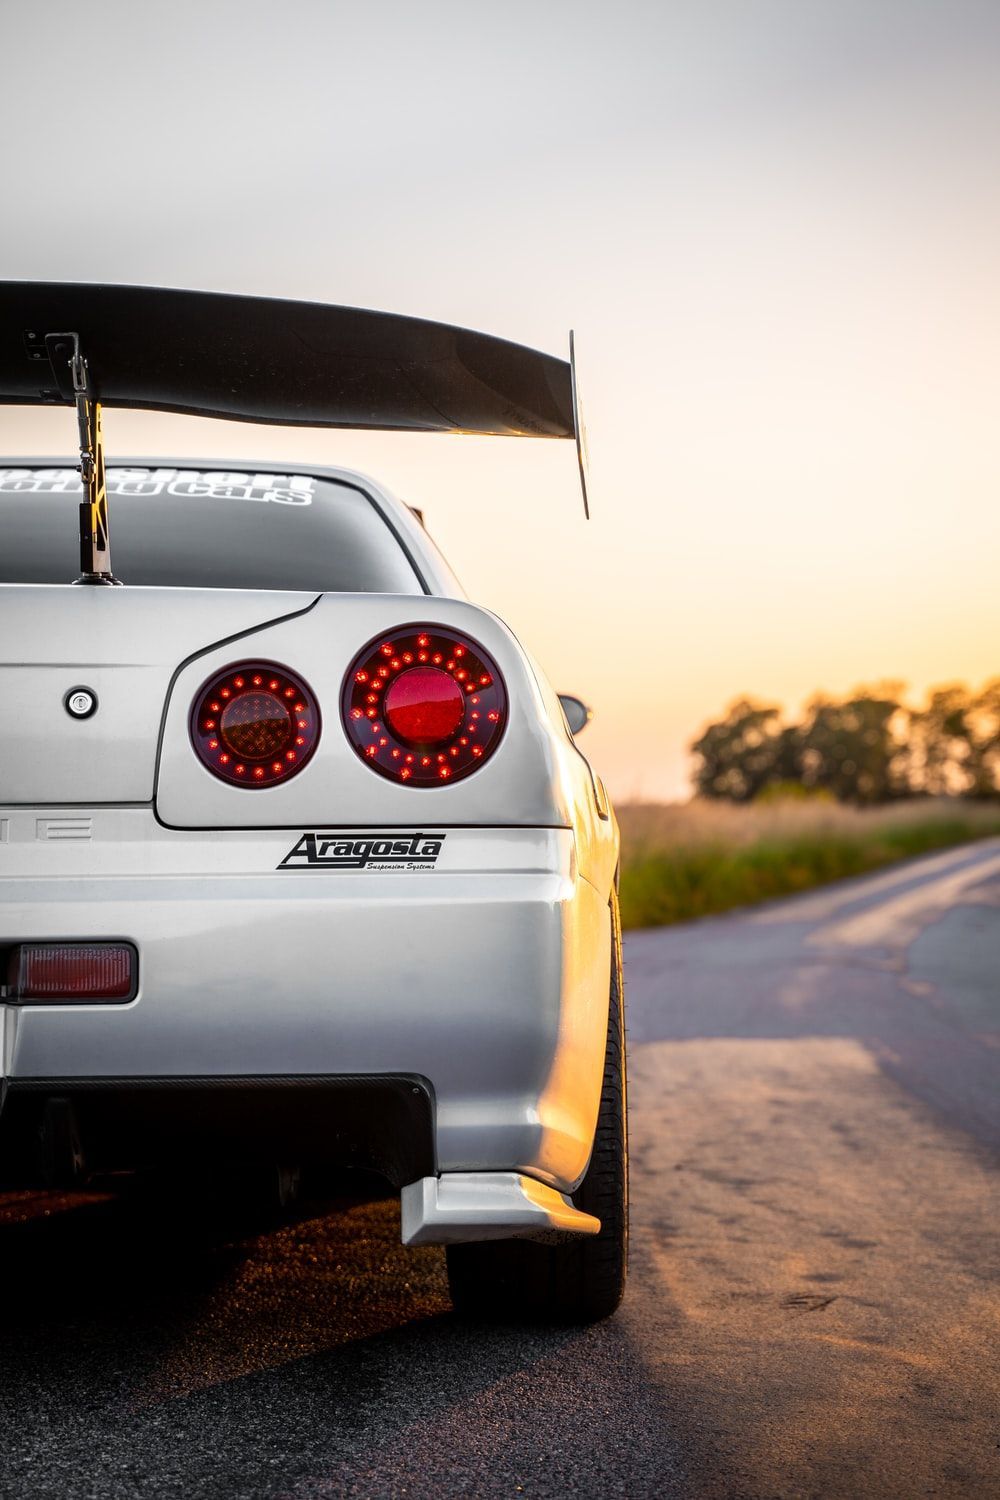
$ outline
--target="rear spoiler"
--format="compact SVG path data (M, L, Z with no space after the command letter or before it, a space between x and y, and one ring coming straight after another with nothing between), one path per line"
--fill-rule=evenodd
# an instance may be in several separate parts
M38 405L75 403L80 414L82 469L90 452L95 470L100 464L99 406L166 411L271 424L565 438L576 439L587 515L584 436L578 412L573 354L568 361L482 333L402 315L307 302L150 287L36 282L0 282L0 404ZM93 525L107 527L106 497L102 514L92 514Z
M71 399L46 347L46 336L71 330L77 333L103 406L161 410L259 423L567 438L575 437L571 367L567 361L485 334L408 316L308 302L147 287L0 281L0 403L38 405Z

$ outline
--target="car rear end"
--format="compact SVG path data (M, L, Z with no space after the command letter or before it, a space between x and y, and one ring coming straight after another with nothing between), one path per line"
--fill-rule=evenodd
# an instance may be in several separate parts
M410 514L372 487L344 476L249 476L134 466L113 498L119 588L74 587L56 562L49 580L0 584L0 952L4 971L0 1148L8 1173L78 1173L214 1160L368 1167L404 1193L411 1240L471 1238L544 1229L593 1233L569 1197L587 1169L597 1121L607 1034L617 832L599 784L573 744L553 694L501 621L456 596ZM35 558L46 526L56 550L60 505L71 509L72 482L26 465L0 476L0 497L18 556ZM175 580L209 576L230 586L183 586Z

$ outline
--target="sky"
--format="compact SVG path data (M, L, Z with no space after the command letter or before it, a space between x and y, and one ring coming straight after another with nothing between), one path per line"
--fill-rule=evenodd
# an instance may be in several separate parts
M817 690L838 694L866 681L979 682L1000 673L1000 369L1000 6L993 0L608 0L338 4L338 0L172 0L172 4L0 0L0 51L7 60L0 100L0 277L176 285L371 306L459 323L564 355L574 327L589 430L593 521L585 524L570 443L275 429L141 413L106 413L109 452L342 464L374 474L418 507L473 599L499 612L561 690L584 696L595 712L583 743L619 800L687 795L690 739L741 694L796 707ZM70 452L74 419L65 411L0 408L0 454Z

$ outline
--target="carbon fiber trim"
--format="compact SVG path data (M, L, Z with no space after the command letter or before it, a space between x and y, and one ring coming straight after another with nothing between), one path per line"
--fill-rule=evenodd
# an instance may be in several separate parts
M208 1162L237 1167L250 1163L362 1169L380 1174L395 1188L437 1172L433 1086L422 1076L392 1074L217 1077L9 1078L0 1125L0 1176L16 1181L45 1180L38 1153L54 1108L71 1120L86 1173Z
M200 1075L130 1077L47 1077L27 1078L9 1077L5 1080L11 1092L28 1092L65 1093L86 1090L179 1089L245 1089L278 1087L307 1088L337 1087L376 1088L387 1085L410 1084L416 1093L423 1092L432 1098L433 1090L430 1081L420 1075L386 1074L382 1075L268 1075L222 1076Z

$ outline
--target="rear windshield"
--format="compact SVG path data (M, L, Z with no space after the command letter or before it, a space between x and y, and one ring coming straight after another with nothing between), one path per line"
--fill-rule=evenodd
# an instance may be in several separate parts
M316 476L170 468L113 468L107 474L113 569L122 583L151 586L326 591L422 593L421 582L397 538L369 497L349 485ZM78 512L81 490L79 474L73 469L0 468L0 583L71 583L80 572Z

